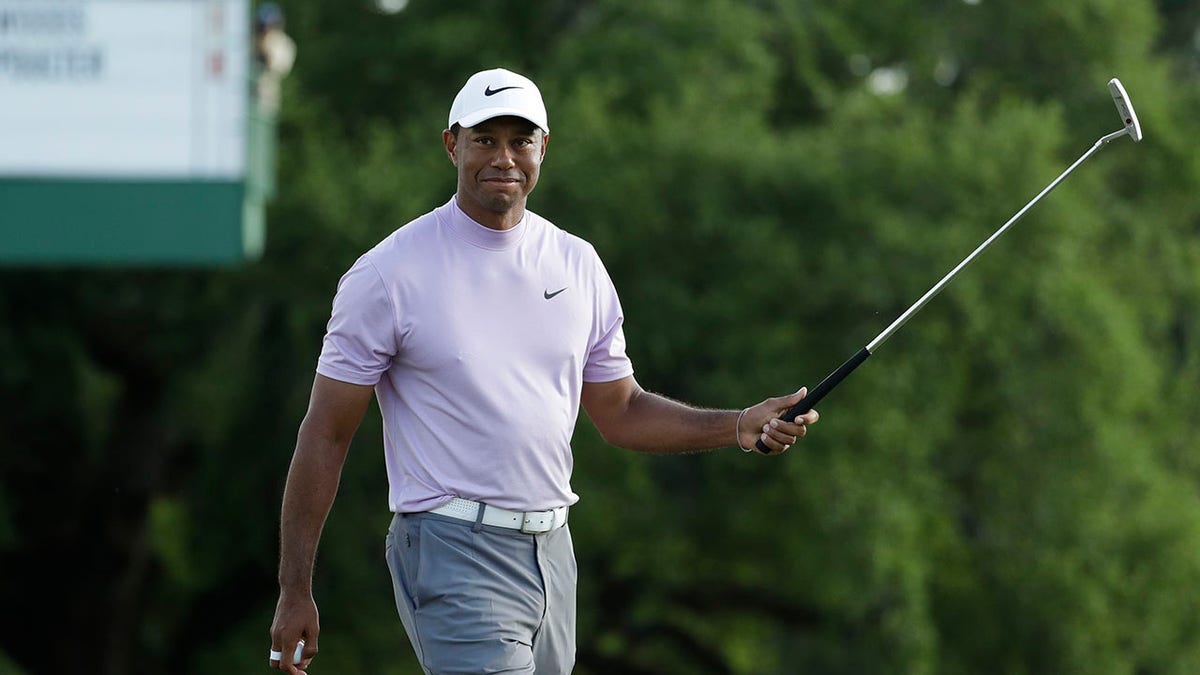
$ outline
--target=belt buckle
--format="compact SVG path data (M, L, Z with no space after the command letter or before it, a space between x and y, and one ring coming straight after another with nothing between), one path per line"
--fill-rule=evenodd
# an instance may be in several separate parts
M527 512L522 514L522 524L519 532L527 534L537 534L547 532L554 528L555 514L554 510L545 511Z

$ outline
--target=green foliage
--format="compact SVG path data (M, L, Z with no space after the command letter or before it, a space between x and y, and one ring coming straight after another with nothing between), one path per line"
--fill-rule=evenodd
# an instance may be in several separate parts
M393 17L353 4L295 2L284 3L301 56L284 92L278 200L271 207L267 254L261 262L223 271L8 271L0 275L0 382L8 404L0 409L0 569L31 582L1 586L0 648L27 672L66 672L85 649L102 674L261 669L274 605L277 523L282 485L336 282L356 257L401 224L450 198L455 178L438 141L449 99L472 71L502 64L533 76L547 98L553 137L532 209L596 244L622 294L630 352L643 386L699 405L740 407L818 380L872 337L1117 122L1103 84L1114 74L1126 83L1148 135L1141 145L1117 141L1055 191L822 404L823 421L787 456L770 460L732 452L650 458L608 448L586 420L577 429L572 527L581 567L578 673L1189 673L1200 667L1200 461L1194 451L1200 424L1200 207L1197 203L1195 8L1187 3L1103 0L1043 3L764 0L760 2L494 2L459 8L418 1ZM323 672L418 673L395 613L381 545L387 523L379 414L373 408L355 440L317 563ZM39 627L34 639L16 641L16 622Z

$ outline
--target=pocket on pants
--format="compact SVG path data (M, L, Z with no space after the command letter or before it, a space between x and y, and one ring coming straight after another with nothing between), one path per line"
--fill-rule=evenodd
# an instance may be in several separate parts
M465 620L481 619L491 624L501 623L520 627L518 632L526 632L540 620L544 609L544 589L532 537L509 532L475 531L467 524L425 517L420 523L421 542L417 563L419 570L413 589L421 606L438 601L459 618Z
M409 602L415 602L414 584L419 572L419 557L415 554L418 549L417 524L408 518L398 516L393 518L386 538L385 551L386 559L398 591L402 591Z
M544 594L530 536L486 531L474 532L470 524L424 516L413 526L420 531L420 546L416 556L419 571L414 580L415 619L423 651L423 664L430 673L532 672L534 660L532 649L534 636L544 615Z
M420 545L415 541L411 553L413 573L411 577L413 595L418 607L441 600L451 602L459 612L466 612L475 617L480 617L487 614L489 604L472 588L480 572L479 555L475 552L471 529L456 523L448 523L431 519L422 519L413 529L419 536Z

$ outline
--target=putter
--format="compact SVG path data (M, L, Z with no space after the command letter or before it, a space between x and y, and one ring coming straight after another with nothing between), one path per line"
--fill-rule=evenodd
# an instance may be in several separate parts
M1103 136L1086 152L1010 219L956 266L875 338L824 379L800 401L780 416L780 420L790 420L809 411L917 313L957 275L981 254L1016 222L1035 204L1051 191L1081 164L1110 142L1124 135L1129 135L1136 143L1143 139L1141 127L1125 89L1116 77L1108 81L1108 87L1124 125L1121 130ZM760 438L755 445L763 453L772 454Z

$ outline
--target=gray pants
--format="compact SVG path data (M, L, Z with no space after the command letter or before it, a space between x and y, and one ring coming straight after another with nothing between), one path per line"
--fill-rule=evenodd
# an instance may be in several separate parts
M537 535L524 534L519 531L476 524L435 514L396 514L387 535L386 556L391 573L398 613L423 669L431 675L511 673L566 674L573 669L575 653L577 567L568 526Z

